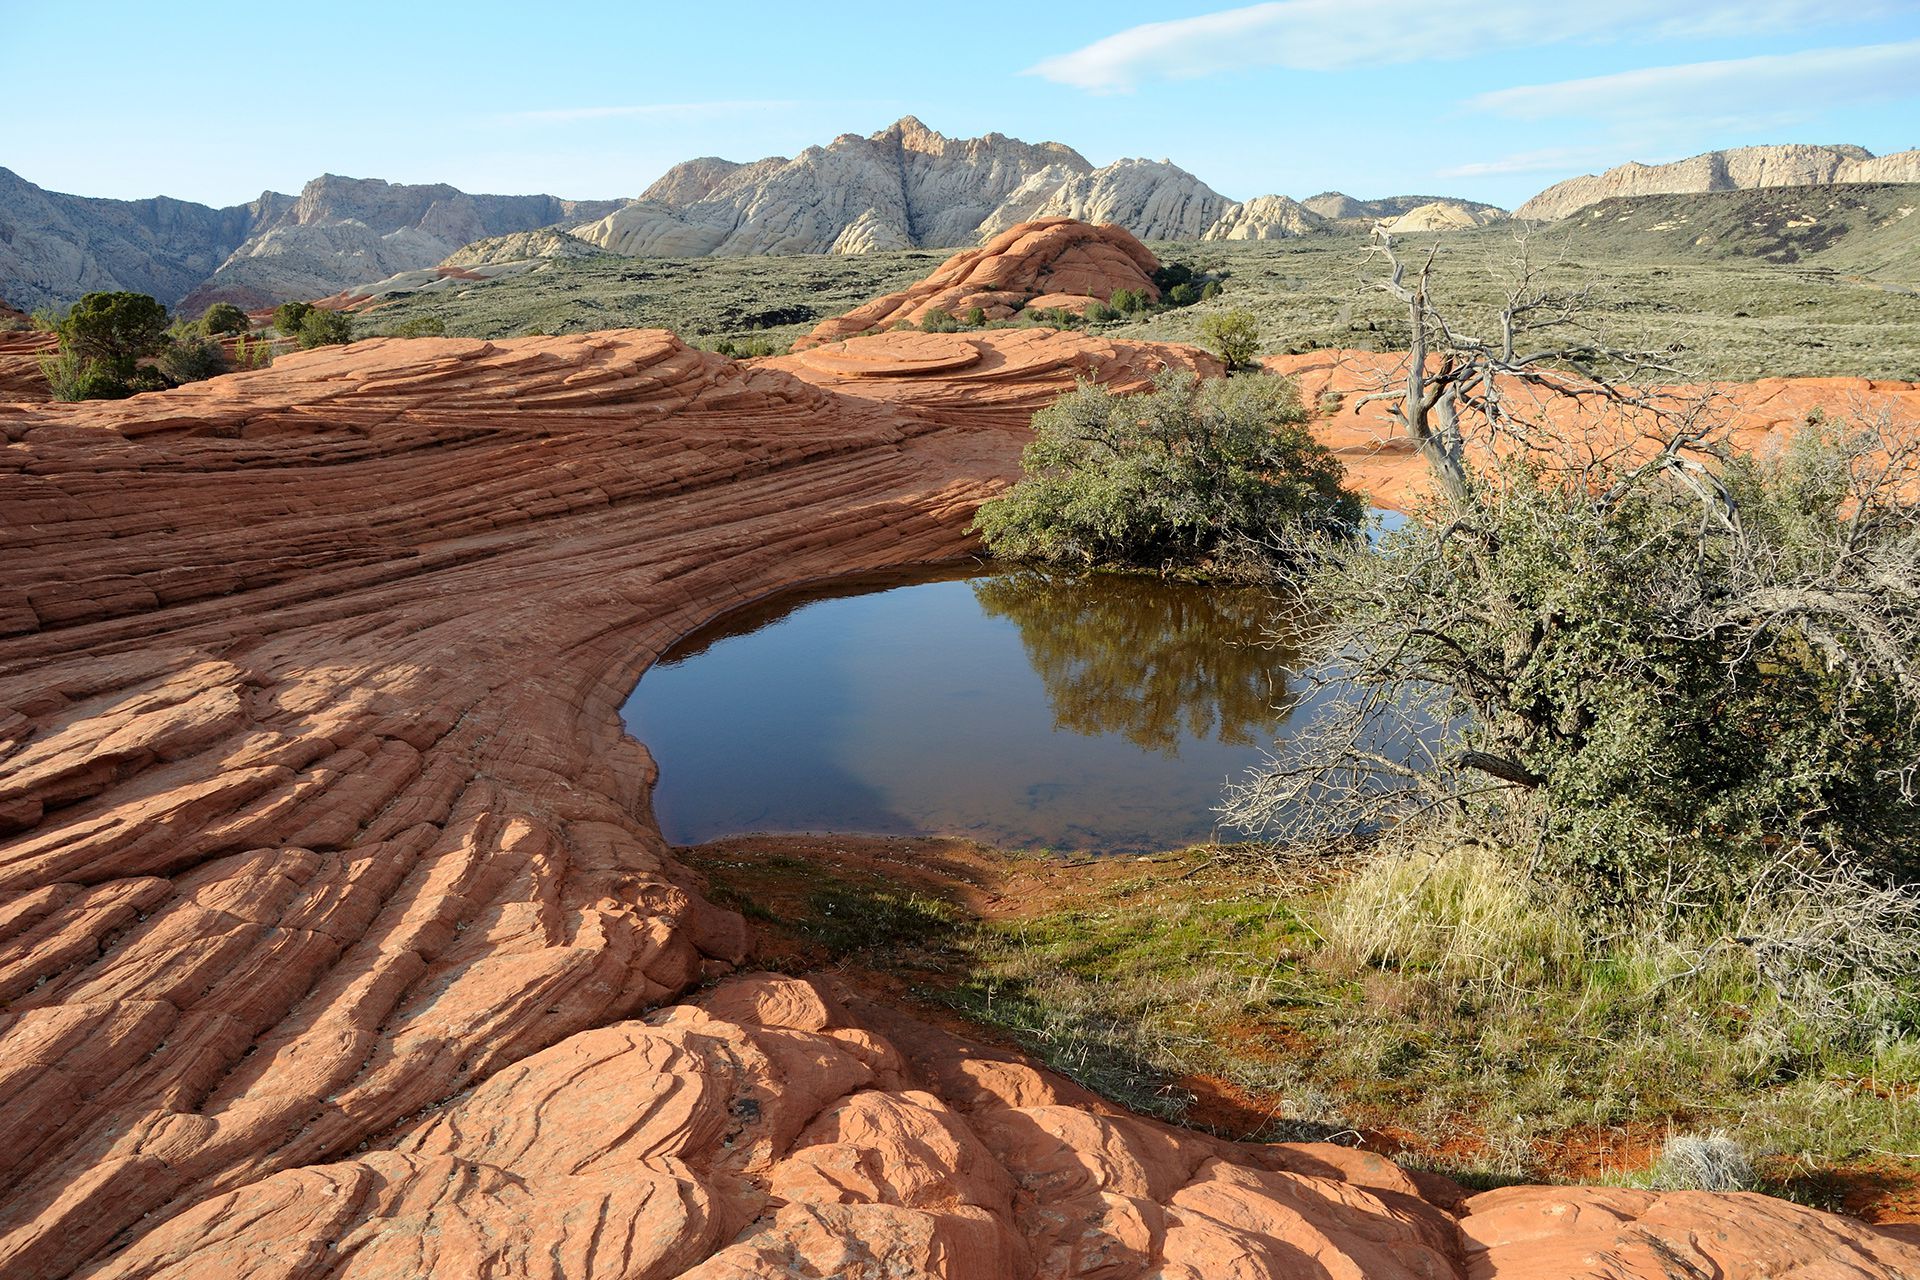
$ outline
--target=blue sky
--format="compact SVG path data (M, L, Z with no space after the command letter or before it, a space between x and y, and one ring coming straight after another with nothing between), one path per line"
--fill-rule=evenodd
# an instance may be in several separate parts
M1920 0L1558 0L1288 0L1239 8L1207 3L833 4L484 3L168 4L0 0L0 77L12 101L0 164L49 189L125 198L158 194L228 205L270 188L292 192L319 172L577 197L630 197L676 161L708 153L745 161L880 128L909 112L950 136L997 132L1070 143L1098 165L1127 155L1172 159L1233 198L1339 189L1362 197L1411 192L1460 195L1510 206L1555 180L1632 159L1655 162L1719 147L1782 141L1860 143L1879 154L1920 145Z

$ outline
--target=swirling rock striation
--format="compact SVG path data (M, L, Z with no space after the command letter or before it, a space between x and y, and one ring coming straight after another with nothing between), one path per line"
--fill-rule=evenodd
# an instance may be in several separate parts
M1024 222L1001 231L980 248L958 252L923 280L902 291L881 296L843 315L824 320L794 345L799 350L852 336L918 324L936 311L963 318L977 308L987 320L1007 319L1028 306L1079 311L1126 288L1157 300L1160 292L1152 278L1160 264L1153 254L1124 228L1057 217Z
M1020 438L1007 419L957 413L960 399L1026 404L1089 369L1124 387L1193 355L1038 331L963 335L973 359L875 337L752 367L689 350L662 332L515 340L377 340L281 358L273 367L117 403L0 408L0 961L0 1277L285 1278L451 1275L642 1278L895 1277L1664 1276L1675 1257L1697 1273L1880 1277L1920 1274L1920 1252L1858 1224L1769 1201L1522 1188L1469 1200L1379 1158L1334 1147L1234 1145L1127 1115L1013 1056L969 1043L818 979L724 976L746 948L741 918L711 906L665 848L648 811L652 763L616 714L637 673L672 640L726 607L811 578L960 554L970 512L1010 474Z

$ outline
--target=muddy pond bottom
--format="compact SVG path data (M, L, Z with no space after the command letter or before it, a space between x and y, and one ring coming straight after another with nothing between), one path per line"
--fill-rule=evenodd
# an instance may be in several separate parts
M1197 586L1124 575L1071 575L975 568L858 577L783 596L726 616L682 641L645 674L623 709L627 727L652 751L661 772L653 800L662 831L676 845L754 832L964 836L1003 848L1141 852L1239 836L1217 824L1223 784L1259 764L1285 726L1290 651L1267 636L1276 608L1265 591Z

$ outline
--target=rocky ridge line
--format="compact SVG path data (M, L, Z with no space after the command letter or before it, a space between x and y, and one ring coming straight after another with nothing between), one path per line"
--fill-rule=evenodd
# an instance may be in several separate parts
M1516 218L1544 221L1558 220L1599 201L1614 196L1681 194L1777 187L1822 186L1846 183L1920 183L1920 148L1877 158L1861 146L1759 145L1707 152L1667 164L1653 165L1629 162L1599 174L1573 178L1548 187L1513 211Z

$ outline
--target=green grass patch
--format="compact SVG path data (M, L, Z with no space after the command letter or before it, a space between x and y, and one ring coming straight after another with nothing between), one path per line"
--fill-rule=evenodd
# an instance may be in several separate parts
M1594 942L1565 904L1535 891L1491 850L1466 847L1389 855L1335 874L1301 872L1200 851L1100 868L1007 858L1008 912L977 914L928 879L904 887L884 872L775 854L701 856L716 898L802 944L773 964L803 972L824 963L891 973L921 1000L940 1004L1019 1044L1062 1073L1136 1110L1262 1140L1365 1140L1478 1187L1557 1178L1670 1186L1725 1141L1752 1165L1759 1188L1833 1208L1875 1177L1895 1186L1920 1175L1920 1042L1912 1034L1867 1036L1807 1022L1731 950L1711 951L1705 938L1626 935ZM1595 1158L1595 1147L1619 1147L1619 1158Z

